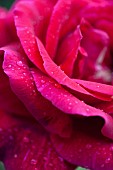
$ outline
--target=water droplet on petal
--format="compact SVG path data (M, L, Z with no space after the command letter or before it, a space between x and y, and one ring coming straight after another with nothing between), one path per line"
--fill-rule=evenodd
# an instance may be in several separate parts
M23 66L23 65L22 61L17 61L17 65L19 66Z
M111 159L109 158L108 157L105 161L105 163L109 163Z
M18 157L16 153L14 156L14 158L17 158Z
M102 169L105 165L103 164L101 165Z
M26 73L23 73L24 76L26 76Z
M41 83L45 83L45 81L43 80L41 80Z
M45 162L48 158L46 157L45 157L43 158Z
M50 164L48 165L52 167L54 165L52 163L48 163Z
M113 146L112 147L111 145L110 150L113 151Z
M37 164L37 160L33 159L31 159L31 163L32 165L36 165Z
M88 149L89 149L93 146L91 144L87 144L86 147Z
M31 49L28 49L28 52L31 52Z
M29 142L29 138L28 137L24 137L23 140L23 142L28 143Z
M11 68L12 67L11 64L7 67Z
M69 111L71 108L72 107L68 107Z

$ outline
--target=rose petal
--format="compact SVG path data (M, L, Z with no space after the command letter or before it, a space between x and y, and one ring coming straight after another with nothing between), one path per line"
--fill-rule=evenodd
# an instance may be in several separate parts
M55 168L61 170L71 170L75 167L71 165L64 161L55 151L52 146L49 139L49 135L44 131L42 127L38 125L35 121L31 120L18 119L10 117L5 114L1 115L0 113L0 139L2 139L0 143L0 156L1 158L4 163L5 167L6 170L16 170L14 169L21 170L19 169L26 170L24 169L31 170L40 170L44 169L47 170L51 170ZM1 144L4 144L4 148L2 151L3 145ZM1 153L2 153L2 157L1 157Z
M99 94L91 93L90 93L87 91L81 86L73 81L73 79L71 79L56 65L51 59L45 49L43 45L37 37L37 43L39 50L40 54L42 57L44 63L44 67L47 73L59 83L68 87L69 87L69 88L81 93L88 95L93 96L99 99L107 101L105 100L111 100L112 93L111 96L105 95L104 96Z
M30 115L29 112L28 112L23 104L12 91L10 85L9 81L7 77L2 68L3 57L1 55L0 62L0 108L7 112L11 114L15 114L24 116L28 116ZM9 66L10 68L10 65Z
M53 13L52 11L52 16L50 22L47 33L46 42L46 48L50 56L53 58L55 55L56 50L60 34L61 29L65 22L68 18L70 9L71 1L60 1L62 0L58 1L58 2L54 8ZM52 45L52 49L51 47Z
M8 18L8 13L6 9L2 8L0 8L0 47L5 45L9 43L9 41L10 43L12 39L10 35L12 34L9 34L10 30L9 31L9 26L7 18Z
M97 123L102 121L98 117L95 121L96 127L93 129L91 129L92 124L91 126L92 121L90 120L89 119L90 124L88 128L87 123L86 125L87 121L85 120L80 123L80 122L78 119L75 123L75 128L73 131L73 135L68 139L64 139L59 137L55 135L51 135L53 136L51 137L53 145L59 154L65 159L71 163L93 170L112 170L113 165L113 161L112 157L113 153L113 141L111 141L102 136L98 133L98 129L94 129L97 127ZM79 128L76 127L80 126L79 127ZM84 125L85 122L85 127ZM77 122L77 126L76 124Z
M84 48L88 55L85 59L84 62L84 68L81 79L85 79L87 80L98 81L98 83L100 79L103 79L99 82L109 83L112 81L110 79L109 82L107 82L107 78L100 76L102 77L98 77L97 74L99 71L107 69L107 68L110 69L111 65L111 56L109 52L109 44L110 40L108 34L105 32L101 30L95 29L89 24L86 20L82 19L80 26L83 37L81 41L81 46ZM75 75L76 73L76 64L75 66ZM85 69L85 73L84 71ZM89 71L90 69L90 73Z
M37 47L36 41L35 39L37 35L44 43L44 39L46 32L50 16L51 15L51 11L55 2L56 1L48 1L50 0L43 1L37 0L39 1L33 0L35 1L27 1L27 3L26 3L23 1L17 4L15 8L15 23L17 31L18 36L27 55L32 62L39 68L44 72L43 63L42 59L39 54ZM42 9L46 9L43 11L42 13Z
M72 0L64 1L66 0L59 0L56 4L53 10L50 22L47 33L46 40L46 49L48 53L52 59L56 56L55 55L57 48L58 42L63 38L61 37L65 37L65 35L74 30L79 23L78 22L78 11L88 3L84 1L81 1L79 4L78 1Z
M89 91L93 91L90 93L94 93L92 92L96 93L100 93L100 95L108 95L109 96L109 100L110 100L110 96L112 100L113 90L113 86L100 83L99 83L88 81L77 79L72 80L79 84L83 87L88 91L91 92Z
M61 55L58 54L59 58L58 56L58 60L60 58L62 58L63 60L62 51L65 51L65 56L64 61L60 64L60 68L70 77L72 76L74 67L75 60L77 59L78 51L80 46L80 42L82 38L82 37L79 27L74 31L74 33L70 35L69 35L65 41L63 43L60 49L61 51ZM67 50L63 50L65 49L67 48Z
M29 68L27 65L26 56L22 53L17 52L17 48L16 51L11 49L11 47L7 47L3 49L5 50L4 60L3 67L5 72L9 77L10 82L12 89L14 92L24 104L31 114L46 128L50 131L66 137L70 135L71 131L71 121L69 117L62 112L60 111L56 108L47 100L43 98L37 90L35 86L33 78ZM42 85L43 83L44 79L43 81L42 79ZM8 66L11 65L11 67Z
M95 108L96 107L92 107L88 105L87 105L75 97L67 91L60 85L50 78L41 73L37 71L34 71L33 74L38 91L47 99L51 101L53 105L60 109L62 111L71 115L76 115L88 117L97 116L102 117L105 122L105 123L101 131L102 131L103 135L104 135L112 139L113 139L113 121L112 117L100 110ZM44 80L45 81L44 86L41 82L42 76Z

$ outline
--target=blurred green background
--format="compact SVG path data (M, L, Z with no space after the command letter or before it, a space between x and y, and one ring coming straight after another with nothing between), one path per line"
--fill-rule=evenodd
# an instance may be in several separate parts
M7 7L5 8L10 8L11 4L15 1L13 0L0 0L0 6Z

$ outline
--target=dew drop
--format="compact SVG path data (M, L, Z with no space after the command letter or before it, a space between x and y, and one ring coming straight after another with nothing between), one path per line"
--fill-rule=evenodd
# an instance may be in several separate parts
M52 163L48 163L50 164L48 165L52 167L54 165Z
M12 71L14 71L14 68L12 68Z
M36 93L35 89L34 91L33 89L33 93Z
M31 49L28 49L28 52L31 52Z
M43 158L45 162L48 158L46 157L45 157Z
M24 41L25 45L27 42L28 41Z
M68 107L69 111L71 108L72 107Z
M54 74L54 72L51 72L51 74Z
M105 161L105 163L109 163L111 159L109 158L108 157Z
M32 158L31 163L32 165L36 165L37 164L37 160L33 159Z
M93 146L91 144L87 144L86 147L88 149L89 149Z
M16 14L15 18L18 19L18 16Z
M86 110L89 111L88 107Z
M11 68L12 67L11 64L7 67Z
M14 158L17 158L18 157L16 153L14 156Z
M26 76L26 73L23 73L24 76Z
M67 100L68 101L70 101L69 97Z
M23 142L28 143L29 143L29 138L28 137L24 137L23 140Z
M101 165L102 169L105 165L103 164Z
M98 85L97 87L99 88L101 86Z
M79 102L75 101L76 104L79 104L77 103Z
M45 83L45 81L43 80L41 80L41 83Z
M55 87L60 88L60 85L55 83Z
M111 145L110 150L113 151L113 146L112 147Z
M71 101L69 104L70 105L72 105Z
M17 61L17 65L19 66L23 66L23 65L22 61Z

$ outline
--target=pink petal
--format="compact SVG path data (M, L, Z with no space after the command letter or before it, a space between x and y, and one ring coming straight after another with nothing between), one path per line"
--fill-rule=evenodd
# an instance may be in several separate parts
M56 53L58 44L61 39L67 35L67 34L76 29L76 27L79 23L78 22L78 14L79 10L87 4L87 2L83 1L82 0L79 4L78 1L72 0L64 1L66 0L59 0L56 4L53 10L48 29L46 39L46 49L51 58L54 58Z
M50 22L47 33L46 42L46 48L50 56L53 58L55 55L56 50L59 39L60 34L62 26L62 24L63 26L68 18L66 18L67 15L67 17L69 16L71 1L66 2L66 1L63 0L63 1L60 0L60 2L59 0L54 8ZM52 45L52 49L51 47Z
M95 29L86 21L84 20L82 20L81 25L81 30L83 37L81 42L81 46L84 48L88 55L85 59L84 62L84 68L81 79L85 79L87 80L98 81L98 83L100 79L103 79L99 82L105 83L109 83L112 81L108 79L105 77L101 77L103 76L98 77L98 72L102 71L100 70L110 69L111 65L111 56L109 50L109 37L107 33L101 30ZM75 66L75 75L76 73L76 64ZM80 66L81 68L81 65Z
M47 99L51 101L53 105L60 109L62 111L71 115L76 115L88 117L97 116L102 117L105 122L104 127L103 125L102 131L103 135L104 135L112 139L113 139L113 121L112 117L100 110L95 108L96 107L92 107L88 105L87 105L75 97L67 91L60 85L50 78L41 73L37 71L34 71L33 74L38 91ZM45 81L43 85L41 82L42 76L44 80Z
M65 56L64 60L60 65L61 69L64 70L64 71L69 77L72 76L75 62L77 58L78 53L80 45L80 40L81 42L82 37L79 27L74 31L74 33L68 36L66 40L67 41L64 41L62 45L60 51L61 49L61 53L64 51L65 51ZM58 57L61 58L63 58L62 54L60 56L58 53ZM67 48L67 50L64 50L65 49ZM63 49L62 47L63 45Z
M112 100L113 92L113 86L112 85L108 85L100 83L99 83L88 81L78 79L74 79L75 82L79 84L83 87L88 91L91 92L89 91L93 91L90 93L95 93L95 96L97 92L99 96L99 92L100 94L101 95L106 95L106 98L108 95L108 100Z
M72 136L68 139L64 139L59 137L60 136L52 135L51 137L53 145L59 154L65 159L71 163L93 170L112 170L113 166L113 161L112 157L113 153L113 141L110 140L102 136L99 131L101 131L99 129L102 124L102 120L98 117L94 117L96 118L82 119L81 121L79 117L79 119L75 119L74 123L75 127L73 130L73 132Z
M64 162L63 158L59 156L53 148L51 143L49 139L49 135L44 131L42 127L37 124L36 122L31 119L30 121L28 120L13 118L3 113L2 112L2 116L0 113L0 139L0 155L1 159L4 163L5 167L6 170L21 170L19 169L26 170L40 170L44 169L47 170L51 170L55 168L61 170L73 170L74 166L71 165L66 162ZM5 126L3 125L6 124Z
M8 79L2 68L2 64L3 60L1 55L0 62L0 108L7 112L11 114L15 114L25 116L29 116L29 112L28 112L23 104L17 97L13 92L10 86L9 80ZM10 68L10 65L9 66Z
M9 43L10 41L11 43L11 39L12 40L10 35L12 34L9 34L10 30L9 29L9 25L7 20L8 16L8 13L6 9L2 8L0 8L0 47L5 45Z
M46 71L50 76L51 77L55 79L58 83L66 86L70 88L71 89L84 94L88 95L93 96L99 99L107 101L106 100L110 100L111 100L111 96L110 95L109 99L108 98L108 96L106 95L102 96L104 95L98 95L96 94L95 96L95 93L90 93L90 92L85 90L83 87L78 84L72 79L71 79L56 65L51 59L45 49L43 45L37 37L37 43L41 57L42 57L44 63L44 67Z
M3 69L4 68L5 73L9 76L11 87L13 91L24 104L31 114L46 128L50 131L58 134L62 136L69 136L71 132L71 121L69 117L60 111L56 108L47 100L43 98L37 90L35 86L33 78L29 68L27 64L26 57L23 53L17 52L17 48L16 51L10 47L7 47L3 49L5 50Z
M27 55L32 62L39 68L44 72L43 63L42 59L39 54L37 47L36 40L35 41L37 35L44 43L44 39L46 32L47 28L51 12L52 9L54 4L54 0L52 4L52 2L48 0L44 1L39 1L41 0L35 1L37 0L31 1L23 1L17 4L15 8L15 23L17 31L18 36ZM42 9L45 9L43 12Z

